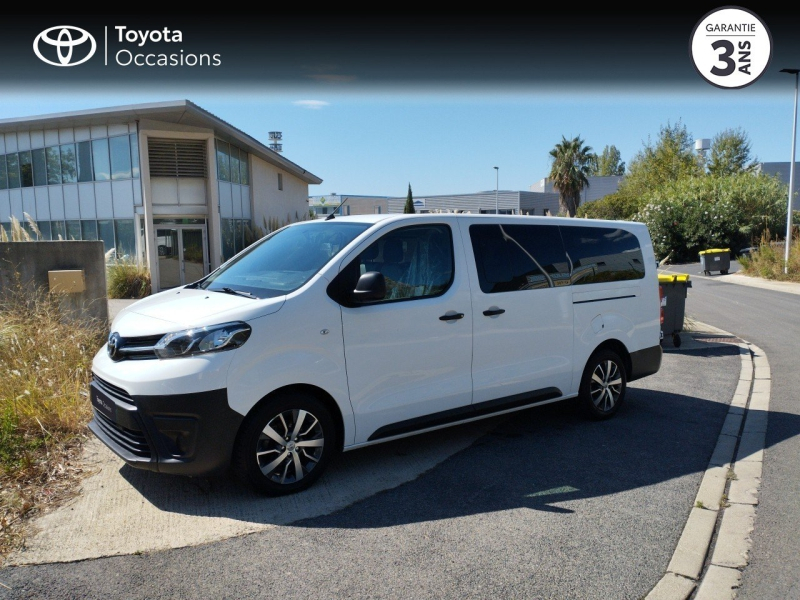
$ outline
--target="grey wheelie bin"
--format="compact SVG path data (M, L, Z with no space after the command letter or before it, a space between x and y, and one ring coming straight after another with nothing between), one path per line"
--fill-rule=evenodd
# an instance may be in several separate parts
M718 271L724 275L728 273L730 268L730 248L724 249L708 249L699 252L700 261L704 275L710 275L712 271Z
M680 332L684 329L685 307L685 302L687 295L687 289L692 286L688 274L658 274L661 303L661 327L662 339L671 336L674 347L679 347L681 343Z

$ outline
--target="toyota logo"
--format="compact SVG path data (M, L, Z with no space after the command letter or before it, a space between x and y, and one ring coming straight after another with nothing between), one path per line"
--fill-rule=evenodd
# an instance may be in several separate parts
M121 343L121 337L118 333L114 332L109 337L107 344L107 351L108 355L111 359L115 361L119 359L119 347Z
M79 65L89 60L95 53L97 45L93 36L81 28L67 25L61 25L49 28L40 33L33 42L33 49L38 58L48 64L59 67L66 67ZM56 47L58 62L45 58L40 50L41 42ZM89 41L91 47L83 58L73 61L73 50Z

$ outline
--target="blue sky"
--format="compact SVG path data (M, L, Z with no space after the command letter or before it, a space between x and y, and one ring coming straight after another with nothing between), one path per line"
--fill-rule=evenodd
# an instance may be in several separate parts
M539 91L529 86L471 86L443 89L388 87L347 91L325 86L296 89L249 89L232 87L223 93L193 86L165 86L159 90L103 89L101 81L91 85L91 90L8 89L0 98L0 119L124 104L187 98L264 142L272 130L283 131L285 156L324 179L322 185L310 186L309 194L405 195L410 182L415 196L495 190L495 166L499 167L500 189L525 190L549 173L549 152L562 136L580 136L599 153L605 145L616 145L627 163L664 124L683 122L693 138L711 137L727 128L741 128L751 139L753 156L764 162L790 161L794 81L786 76L785 87L753 85L739 90L716 89L698 78L697 84L677 87L627 84L613 91L576 91L577 86Z

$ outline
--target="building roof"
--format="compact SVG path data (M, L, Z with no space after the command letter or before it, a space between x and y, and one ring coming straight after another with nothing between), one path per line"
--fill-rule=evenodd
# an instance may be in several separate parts
M265 161L290 173L310 184L321 184L322 179L282 156L251 136L190 101L185 100L136 104L6 119L0 119L0 133L25 130L113 124L148 119L170 123L213 129L220 137L235 144Z

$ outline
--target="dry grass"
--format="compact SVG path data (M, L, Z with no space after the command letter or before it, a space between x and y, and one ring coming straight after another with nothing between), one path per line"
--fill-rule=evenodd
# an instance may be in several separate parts
M107 268L107 286L108 298L115 299L139 299L151 295L151 278L149 270L144 266L131 259L121 259L109 264Z
M0 554L4 555L23 541L22 535L27 518L70 495L81 473L77 458L87 433L86 425L91 413L88 391L92 358L103 342L106 324L94 322L74 323L60 308L60 298L52 293L19 288L15 290L4 290L4 296L0 301Z
M785 259L785 247L783 243L777 244L770 237L769 230L762 236L757 250L753 251L749 257L740 257L739 261L745 274L772 280L800 282L800 236L795 236L792 241L788 265L788 274L784 273Z

